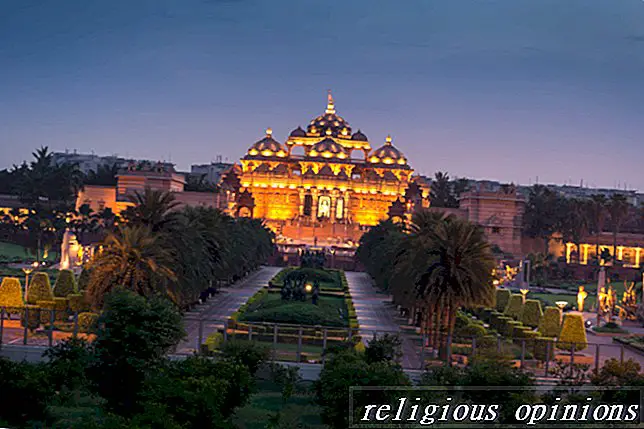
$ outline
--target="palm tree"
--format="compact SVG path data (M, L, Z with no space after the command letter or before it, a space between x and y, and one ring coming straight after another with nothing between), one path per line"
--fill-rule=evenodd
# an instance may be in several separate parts
M628 217L629 213L629 208L630 206L625 196L621 194L613 194L609 200L607 206L608 212L610 216L613 238L613 265L615 265L617 258L617 236L619 233L622 226Z
M437 207L456 207L457 203L452 192L452 186L449 180L449 176L447 172L443 172L437 171L431 184L430 197L432 206Z
M117 181L117 175L119 170L119 166L115 163L110 165L99 165L96 170L91 170L85 178L84 183L88 185L111 186L116 185Z
M439 329L444 321L447 328L447 338L451 338L454 327L456 313L459 308L467 306L492 305L495 289L492 282L492 271L495 265L490 246L479 227L465 220L449 216L436 223L434 227L423 232L426 248L421 250L427 257L417 284L418 295L436 316L435 327Z
M137 192L127 198L134 204L123 212L123 216L129 223L148 226L153 232L157 232L168 226L176 221L176 209L179 204L171 193L159 190L153 190L148 187L142 192Z
M590 208L592 229L596 238L596 257L599 264L600 260L599 242L602 231L603 232L605 224L607 212L606 207L606 197L602 194L595 194L591 196L589 208Z
M146 296L156 293L166 293L173 301L177 302L176 294L167 288L169 283L177 279L175 272L171 269L173 261L169 252L160 243L160 235L152 233L149 227L143 226L120 227L118 232L109 234L104 243L103 248L95 257L91 264L92 268L92 273L88 290L94 306L99 309L102 305L104 295L115 288L121 287Z

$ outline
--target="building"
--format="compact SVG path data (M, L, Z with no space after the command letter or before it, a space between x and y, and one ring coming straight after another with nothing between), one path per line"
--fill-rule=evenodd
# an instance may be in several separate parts
M194 176L198 178L202 178L205 183L213 185L217 185L220 181L224 172L231 168L233 164L231 163L221 161L221 156L219 156L217 161L209 164L195 164L191 166L190 175Z
M337 114L333 98L329 92L327 107L323 114L313 119L305 129L298 127L291 132L284 143L279 142L268 128L264 137L251 146L238 165L227 173L222 182L228 196L230 215L263 218L267 225L275 231L280 244L356 247L360 237L366 229L384 219L405 220L416 206L429 207L428 188L413 172L402 152L394 146L392 138L388 136L381 146L373 150L368 137L359 130L354 131L347 121Z
M91 171L96 171L101 166L110 167L115 165L119 168L126 168L130 163L145 162L149 163L152 161L129 159L114 155L108 156L102 156L94 154L87 154L79 153L75 150L72 152L67 151L63 152L54 152L52 155L52 159L55 165L70 164L76 164L81 172L87 174ZM172 167L172 163L162 162L164 163L160 163L166 167Z

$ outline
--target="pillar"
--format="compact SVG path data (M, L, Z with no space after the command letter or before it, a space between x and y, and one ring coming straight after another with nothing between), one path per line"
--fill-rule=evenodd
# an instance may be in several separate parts
M642 249L638 247L637 249L636 247L635 260L635 267L638 268L640 267L640 253Z
M311 219L314 223L317 219L318 199L318 190L316 189L312 189L311 192L312 198Z
M301 217L304 213L304 206L305 194L303 189L301 188L298 189L299 197L299 214Z

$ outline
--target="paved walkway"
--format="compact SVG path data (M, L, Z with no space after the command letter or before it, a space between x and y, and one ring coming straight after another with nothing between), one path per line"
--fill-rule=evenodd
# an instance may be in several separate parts
M381 334L386 332L398 334L402 341L403 362L403 368L414 369L420 368L420 355L419 348L414 343L410 335L402 331L395 318L395 312L389 303L392 299L388 296L377 292L369 275L362 272L345 272L360 327L360 334L366 344L374 333Z
M203 320L202 340L206 339L208 335L224 327L224 322L236 311L254 294L264 286L268 284L268 281L282 268L274 267L263 267L247 277L228 287L224 287L214 297L209 299L206 303L187 313L184 318L184 326L188 337L177 347L177 353L192 353L198 347L199 339L199 330L200 320Z

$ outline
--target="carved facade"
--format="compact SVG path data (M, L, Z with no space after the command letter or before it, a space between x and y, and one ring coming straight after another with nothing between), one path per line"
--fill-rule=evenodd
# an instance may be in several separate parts
M284 143L277 142L269 128L264 137L251 146L238 165L226 174L222 184L228 190L230 215L263 218L277 234L281 243L355 246L365 229L387 218L404 221L415 207L429 207L427 186L416 177L403 154L394 146L391 137L387 138L382 146L374 150L365 134L358 130L354 132L348 122L336 113L333 99L329 93L327 108L324 113L311 121L305 130L299 127L292 131ZM305 152L298 155L296 149Z

